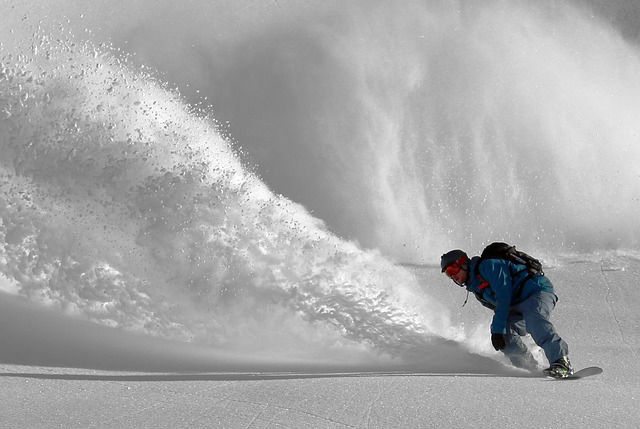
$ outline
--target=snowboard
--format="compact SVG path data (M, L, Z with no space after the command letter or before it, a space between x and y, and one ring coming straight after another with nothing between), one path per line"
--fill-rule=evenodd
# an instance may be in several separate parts
M560 381L567 380L574 380L600 374L604 371L601 367L593 366L591 367L587 367L573 373L573 375L563 378L556 378L550 377L556 380Z

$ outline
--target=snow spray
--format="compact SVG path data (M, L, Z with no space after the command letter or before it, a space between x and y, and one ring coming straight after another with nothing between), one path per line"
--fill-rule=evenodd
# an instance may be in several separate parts
M636 215L640 209L640 127L638 120L640 92L638 48L597 17L562 2L495 1L473 4L445 1L410 1L398 4L382 1L357 1L311 14L296 13L289 23L274 13L268 16L278 24L238 37L224 47L207 41L214 37L210 30L185 28L186 41L174 33L164 37L164 26L151 24L122 36L148 61L184 87L196 87L209 96L219 118L230 121L230 131L257 166L257 172L269 187L306 207L341 237L355 239L366 248L376 248L395 261L435 262L445 249L461 247L475 252L494 239L512 242L540 256L551 256L558 252L589 252L600 249L635 249L639 244ZM143 40L162 38L174 48L160 53ZM179 62L171 54L183 45Z
M462 7L451 2L414 3L358 2L285 31L257 35L249 32L222 56L214 45L205 56L216 114L192 106L145 66L134 66L126 55L57 30L35 28L30 38L2 48L0 72L0 272L13 282L17 293L71 315L131 331L268 355L375 351L390 357L416 352L426 354L449 339L460 339L460 331L450 324L448 312L409 272L390 261L433 262L449 246L477 249L494 237L513 242L533 253L638 246L634 220L640 204L639 123L639 53L612 30L567 6L550 11L514 1ZM277 91L263 89L273 70L279 71ZM231 120L236 146L215 117ZM260 114L244 115L243 102L259 107ZM304 106L280 113L270 105ZM256 164L247 168L238 144ZM314 62L298 54L313 52ZM241 72L245 66L261 78Z
M336 349L375 350L392 357L417 346L424 347L449 335L447 316L437 309L435 300L413 298L421 293L411 275L373 251L365 251L354 243L340 239L301 206L273 192L239 162L231 144L220 136L215 119L184 104L178 95L144 72L134 71L110 51L35 30L31 45L17 54L3 53L0 80L0 136L2 159L0 179L1 248L0 269L14 283L19 294L65 312L112 327L254 353L287 355L330 354Z

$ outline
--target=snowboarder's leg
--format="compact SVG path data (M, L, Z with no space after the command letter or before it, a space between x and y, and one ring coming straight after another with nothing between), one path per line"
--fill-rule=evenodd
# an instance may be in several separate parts
M538 370L538 363L520 337L527 334L525 323L520 313L511 313L509 317L508 326L508 334L505 336L506 346L502 351L515 367L533 371Z
M551 363L557 362L562 358L568 356L569 352L568 346L564 340L559 336L550 320L551 313L554 308L557 301L557 297L554 293L548 292L541 292L533 295L517 306L522 313L528 331L537 345L543 349L548 360Z

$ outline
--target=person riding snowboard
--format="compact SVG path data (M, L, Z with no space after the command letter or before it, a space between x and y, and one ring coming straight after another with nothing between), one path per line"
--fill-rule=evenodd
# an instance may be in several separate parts
M537 369L537 364L531 353L520 338L529 332L536 344L542 348L550 364L544 373L555 378L566 378L574 373L568 357L568 345L558 334L550 319L551 313L558 299L551 282L542 272L532 274L526 265L515 263L507 259L476 257L469 258L464 251L457 249L443 254L441 258L441 270L454 282L474 294L481 304L493 310L494 314L491 326L491 341L494 348L507 356L514 366L531 370Z

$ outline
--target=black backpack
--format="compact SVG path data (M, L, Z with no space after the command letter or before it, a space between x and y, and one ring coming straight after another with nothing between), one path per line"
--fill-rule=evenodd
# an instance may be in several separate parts
M494 242L485 247L480 257L480 261L476 265L476 271L478 271L480 263L481 262L486 259L503 259L518 264L525 265L531 277L538 275L544 275L541 262L537 259L524 252L516 250L516 247L502 242Z

